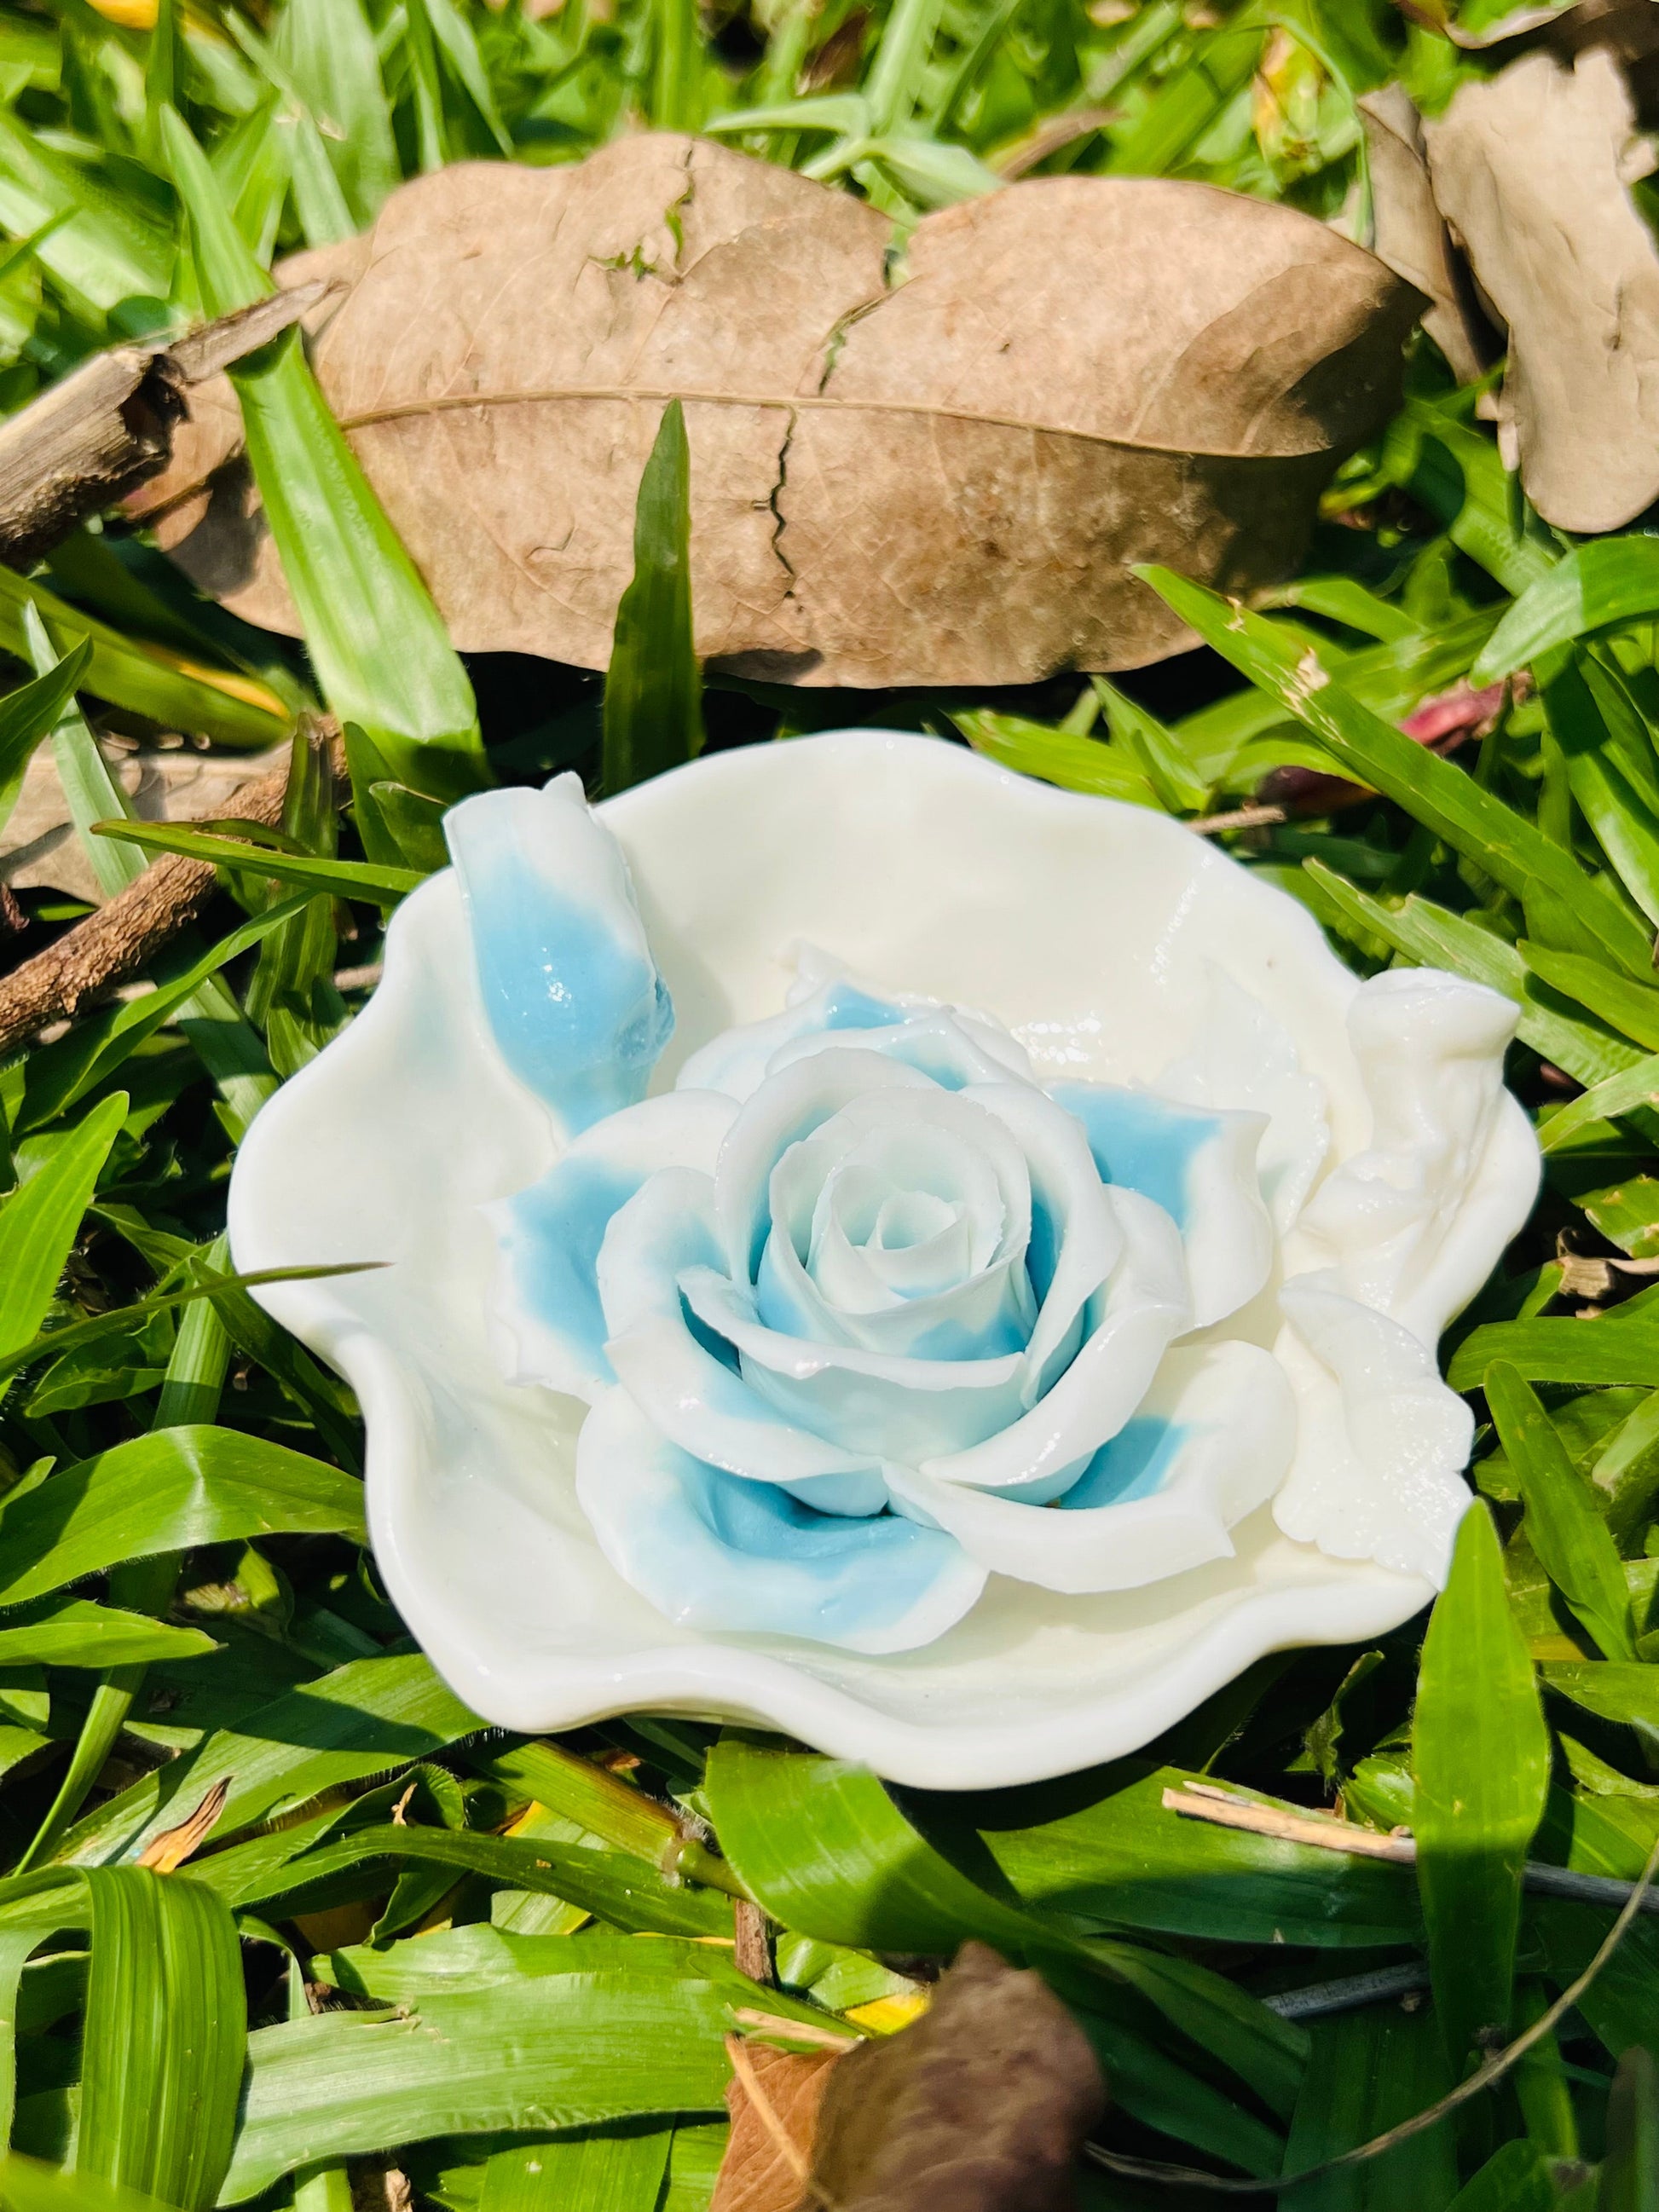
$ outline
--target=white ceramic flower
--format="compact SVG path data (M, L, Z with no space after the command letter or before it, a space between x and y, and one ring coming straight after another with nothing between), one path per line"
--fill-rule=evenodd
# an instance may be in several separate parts
M383 983L365 1014L263 1112L243 1147L231 1192L232 1248L241 1268L378 1259L380 1273L266 1290L269 1308L347 1374L368 1416L370 1525L391 1591L441 1668L481 1714L510 1727L555 1728L633 1706L761 1720L924 1786L995 1786L1133 1749L1267 1650L1381 1633L1426 1601L1465 1504L1469 1414L1437 1377L1434 1344L1528 1214L1538 1178L1533 1133L1500 1079L1515 1009L1494 994L1430 970L1352 976L1302 908L1161 816L1023 781L940 741L857 731L713 757L589 811L575 779L470 799L447 817L453 867L422 886L393 920Z

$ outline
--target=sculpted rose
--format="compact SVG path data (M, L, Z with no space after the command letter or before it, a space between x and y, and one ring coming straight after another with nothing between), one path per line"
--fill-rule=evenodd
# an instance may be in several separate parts
M1133 1747L1267 1648L1373 1633L1415 1611L1443 1574L1467 1492L1469 1413L1437 1378L1435 1342L1525 1218L1537 1183L1536 1145L1501 1075L1516 1010L1496 994L1427 969L1352 977L1299 906L1161 816L1023 783L939 741L853 732L709 759L592 811L575 778L469 799L447 817L453 862L393 921L384 984L367 1013L259 1117L233 1189L234 1249L243 1267L345 1258L390 1260L383 1273L263 1294L356 1383L369 1421L372 1525L393 1593L456 1686L490 1718L544 1727L640 1703L768 1719L914 1780L987 1783L1054 1770Z

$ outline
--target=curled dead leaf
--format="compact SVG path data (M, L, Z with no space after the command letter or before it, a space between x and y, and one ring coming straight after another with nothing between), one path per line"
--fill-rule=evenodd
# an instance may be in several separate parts
M1188 636L1128 565L1161 560L1231 592L1253 589L1294 567L1333 466L1387 416L1419 295L1372 256L1295 210L1191 183L1085 177L1032 179L924 217L910 236L899 282L887 220L857 198L704 141L641 133L563 168L461 164L401 187L365 236L300 257L283 281L332 280L338 289L312 319L320 383L461 648L525 651L603 667L630 563L634 492L667 399L684 400L691 451L692 550L698 651L738 672L811 684L1000 684L1156 659ZM204 388L167 471L132 502L197 582L252 621L292 631L295 620L240 447L229 387Z
M1435 201L1423 143L1421 118L1404 87L1392 82L1358 101L1364 135L1372 196L1376 252L1391 269L1427 296L1431 303L1423 315L1424 327L1439 347L1461 385L1476 380L1486 364L1483 340L1489 339L1470 282Z
M191 1857L211 1831L222 1814L234 1777L227 1776L216 1782L185 1821L155 1836L138 1857L137 1863L162 1874L169 1874Z
M710 2212L1064 2212L1073 2202L1073 2174L1082 2143L1105 2110L1106 2088L1088 2038L1037 1973L1012 1968L983 1944L969 1942L934 1988L927 2010L909 2027L841 2055L788 2053L731 2039L734 2080L727 2096L733 2127Z
M834 2052L798 2053L772 2049L733 2035L726 2045L734 2073L726 2095L732 2128L708 2212L795 2212L806 2179L819 2107L830 2070L839 2061Z
M1577 534L1616 531L1659 498L1659 248L1626 189L1636 118L1624 78L1610 52L1599 47L1582 53L1570 70L1544 53L1531 53L1488 80L1464 83L1441 118L1423 125L1435 198L1466 248L1483 293L1510 328L1502 419L1514 432L1525 492L1547 521Z

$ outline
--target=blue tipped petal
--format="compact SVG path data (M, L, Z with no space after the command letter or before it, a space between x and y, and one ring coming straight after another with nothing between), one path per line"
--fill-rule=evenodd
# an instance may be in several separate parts
M969 1609L983 1586L987 1571L968 1560L952 1537L890 1513L853 1520L818 1513L772 1485L744 1481L695 1459L659 1435L621 1389L602 1398L584 1425L578 1448L577 1494L608 1561L672 1621L696 1629L798 1636L866 1653L898 1652L930 1643Z
M1188 1431L1185 1425L1165 1418L1135 1418L1097 1452L1074 1485L1056 1502L1064 1509L1088 1510L1152 1496L1162 1487L1177 1462Z
M502 790L479 794L448 811L445 834L462 886L485 1010L498 1047L512 1072L575 1132L641 1099L674 1026L672 1003L651 957L622 851L586 807L578 778L566 775L540 791Z
M1085 1082L1051 1085L1050 1097L1083 1124L1103 1182L1139 1191L1164 1208L1184 1234L1190 1224L1192 1212L1192 1170L1197 1153L1219 1133L1224 1118L1218 1114L1173 1103L1145 1092Z
M707 1092L678 1092L642 1103L586 1132L537 1183L484 1209L497 1235L500 1261L489 1298L491 1316L515 1348L508 1378L590 1398L617 1380L604 1347L611 1331L604 1315L598 1282L598 1261L611 1219L654 1173L665 1169L708 1170L736 1109L733 1102Z
M1081 1123L1104 1182L1139 1193L1165 1211L1184 1238L1196 1326L1207 1326L1235 1311L1261 1289L1272 1265L1275 1239L1256 1173L1256 1155L1268 1118L1261 1113L1190 1108L1152 1093L1093 1084L1055 1085L1050 1096Z

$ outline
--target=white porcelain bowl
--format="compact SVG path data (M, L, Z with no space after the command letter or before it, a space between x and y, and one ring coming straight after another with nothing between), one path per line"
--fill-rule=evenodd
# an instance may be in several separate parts
M1464 1503L1468 1414L1437 1380L1431 1350L1448 1318L1475 1292L1532 1205L1539 1163L1529 1123L1500 1083L1515 1009L1495 994L1432 971L1395 971L1364 985L1333 955L1308 911L1164 816L1029 782L942 740L855 730L720 754L661 777L596 810L626 856L647 942L678 1016L652 1094L726 1030L778 1015L805 945L876 989L974 1011L1012 1034L1039 1084L1103 1082L1258 1117L1266 1281L1239 1309L1185 1341L1235 1340L1279 1364L1295 1435L1273 1495L1212 1540L1231 1553L1132 1587L1075 1594L995 1573L956 1625L912 1650L852 1650L804 1635L701 1629L672 1620L611 1565L576 1494L580 1399L506 1379L495 1203L538 1182L569 1141L561 1117L510 1073L485 1013L463 891L453 868L428 881L394 916L382 984L354 1025L264 1109L243 1145L230 1189L231 1248L240 1270L374 1260L378 1272L262 1290L261 1303L350 1381L367 1417L368 1516L378 1564L394 1601L446 1679L485 1720L519 1730L550 1730L635 1709L761 1723L923 1788L992 1788L1050 1776L1137 1749L1267 1651L1380 1635L1430 1600Z

